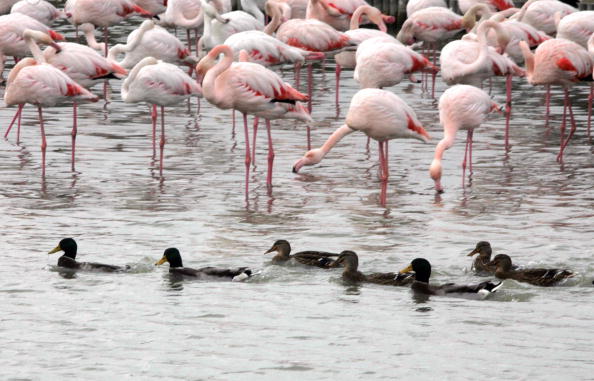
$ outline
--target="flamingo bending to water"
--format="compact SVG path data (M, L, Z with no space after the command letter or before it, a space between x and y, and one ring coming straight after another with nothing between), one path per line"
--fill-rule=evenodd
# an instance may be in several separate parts
M307 101L307 96L301 93L285 82L275 73L261 65L248 62L233 62L233 51L229 46L219 45L210 51L199 63L195 69L202 82L204 97L212 104L221 109L234 109L243 113L246 150L246 181L245 186L246 198L248 193L249 168L251 161L247 120L247 114L251 114L266 120L268 136L268 164L267 185L271 186L274 153L270 128L270 120L284 118L296 119L311 123L311 116L298 101ZM216 60L220 54L224 56L217 64Z
M155 141L157 112L156 105L161 106L161 128L160 151L160 173L162 176L163 166L163 156L165 140L164 107L178 105L187 98L193 95L202 96L202 89L194 80L175 65L158 60L153 57L146 57L139 62L131 71L128 77L125 79L121 89L121 95L124 102L129 103L147 102L152 105L153 110L152 115L153 129L152 133L153 141L153 155L155 152Z
M45 155L47 146L43 121L42 108L54 106L65 101L87 101L96 102L98 98L78 84L57 68L45 62L42 52L34 41L34 31L25 30L23 36L34 57L21 60L9 73L4 99L7 106L14 105L19 105L18 116L26 103L31 103L38 107L39 118L42 141L41 147L42 155L42 176L45 176ZM61 48L47 35L44 43L53 46L57 51ZM43 40L45 38L35 36Z
M487 93L480 89L469 85L456 85L446 90L439 99L439 110L440 122L443 126L444 130L444 137L437 145L435 151L435 155L430 167L429 171L431 178L434 180L436 192L443 193L443 188L441 184L442 170L442 159L445 151L453 145L458 130L466 130L467 132L465 155L462 163L463 173L462 180L464 185L466 164L469 163L469 171L472 172L472 151L473 135L474 129L479 127L485 120L488 114L495 110L499 110L500 106L493 102Z
M392 139L410 138L428 142L429 135L418 120L414 110L399 97L391 92L379 89L368 88L360 90L353 96L344 124L335 131L320 148L310 150L300 159L296 161L293 167L293 172L297 174L303 166L309 166L319 163L338 142L345 136L359 130L379 143L380 180L387 181L389 175L388 168L388 141Z

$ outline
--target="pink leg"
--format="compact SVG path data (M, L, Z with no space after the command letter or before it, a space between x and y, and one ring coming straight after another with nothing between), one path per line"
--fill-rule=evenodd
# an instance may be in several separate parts
M273 144L271 134L271 129L270 120L266 119L266 124L268 139L268 163L267 182L267 186L270 187L272 186L272 179L273 163L275 155L273 147Z
M384 143L384 151L385 149L384 158L384 171L385 179L388 180L389 176L389 166L388 168L389 160L388 151L389 144L389 140L386 140Z
M152 106L152 111L151 115L152 121L152 132L153 158L155 157L156 153L156 133L157 113L157 107L154 103Z
M509 152L509 132L511 112L511 98L512 82L512 78L511 74L508 74L506 80L506 114L505 137L505 150Z
M435 72L433 72L432 75L432 88L431 97L434 98L435 98L435 85L437 73Z
M75 148L76 144L77 128L77 101L73 102L73 126L71 134L72 138L71 163L71 170L75 172Z
M21 125L22 111L23 106L24 108L24 103L23 105L20 105L20 109L18 114L17 135L16 145L20 144L20 137Z
M469 140L469 175L471 175L473 171L472 166L473 161L472 158L473 138L473 134L474 130L473 129L469 129L471 130L468 130Z
M313 66L310 62L310 64L308 64L308 99L309 97L308 104L308 111L311 115L312 109L312 103L313 77Z
M11 130L13 125L17 119L20 115L24 106L23 104L19 104L18 109L14 116L5 133L4 138L6 139L8 135Z
M568 100L569 118L570 116L571 129L566 140L564 142L562 146L562 148L559 154L560 156L557 157L557 161L562 162L563 160L563 153L570 140L574 134L577 127L575 121L572 109L571 101L569 98L569 93L568 89L565 89Z
M164 112L164 106L161 106L161 129L160 150L160 174L162 177L163 170L163 166L164 148L166 139L165 137L165 133Z
M545 109L546 107L545 116L545 125L546 129L545 133L545 137L547 137L550 131L548 123L549 123L550 109L550 104L551 92L550 85L546 85L545 102Z
M254 118L253 125L253 129L252 148L252 154L251 158L252 164L255 168L255 160L256 140L257 132L259 121L259 117L255 116Z
M385 156L384 158L385 153L384 148L384 143L386 142L378 141L379 161L379 179L383 182L387 180L387 176L385 170Z
M192 47L191 40L190 29L186 29L187 35L187 43L188 49L191 55L192 51Z
M468 154L470 138L470 130L468 130L467 133L466 144L464 158L462 164L463 173L462 180L462 184L464 188L465 180L465 174L467 163Z
M244 129L245 140L246 146L245 167L246 171L245 186L245 195L246 199L248 198L249 184L249 171L251 162L250 157L250 151L249 134L247 120L247 114L243 113Z
M556 160L561 163L563 159L563 150L564 146L563 146L565 138L565 132L567 116L568 102L569 101L568 97L568 93L566 91L564 99L564 106L562 122L560 129L560 148L559 153Z
M339 88L341 72L341 67L337 62L336 67L336 83L335 90L336 88L335 101L336 107L340 106L339 105Z
M45 133L43 119L42 109L39 105L38 108L38 112L39 116L40 128L42 139L41 147L42 157L42 177L45 177L45 165L46 159L45 161L47 143Z
M234 109L233 108L232 115L232 135L235 135L236 114L236 110Z
M590 84L590 95L588 98L588 139L591 144L592 140L592 136L590 134L590 129L592 126L592 102L594 99L594 84Z

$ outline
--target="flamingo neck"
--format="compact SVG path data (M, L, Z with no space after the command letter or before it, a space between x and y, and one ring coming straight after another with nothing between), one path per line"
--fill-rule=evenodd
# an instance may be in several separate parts
M515 19L521 22L527 10L536 0L528 0L521 8L519 12L514 15Z
M129 90L130 86L136 79L141 69L148 65L156 64L158 62L155 58L151 57L147 57L142 60L136 65L134 67L129 73L128 77L124 81L122 85L121 92L121 96L124 102L132 102L135 100L131 99Z
M522 52L524 58L526 70L527 72L527 77L530 79L532 76L534 71L535 61L534 55L525 41L520 41L519 46Z
M345 124L340 127L334 131L324 144L319 149L323 152L323 157L344 137L349 134L355 131L347 125Z
M459 72L460 76L464 76L471 75L478 72L487 64L489 51L488 52L487 33L489 28L492 28L498 23L488 20L479 25L477 32L477 36L480 52L476 60L470 64L464 65L460 73Z
M203 16L202 7L195 17L191 18L187 18L181 8L177 6L173 6L171 10L170 14L173 20L175 20L175 24L183 28L194 28L199 26L199 23Z
M264 29L264 32L269 35L273 35L274 33L282 23L282 19L281 21L282 15L281 10L277 7L276 6L271 8L271 13L272 13L270 22L268 23Z
M381 16L381 12L368 5L364 5L357 7L352 16L350 22L350 30L358 29L360 25L360 21L363 16L367 16L370 21L377 25L379 30L383 32L387 32L387 27Z
M441 162L445 151L453 145L458 128L450 122L444 122L444 136L442 140L436 145L435 151L434 158L430 166L429 172L431 177L435 183L435 187L437 191L441 192L443 189L441 185L442 169Z
M223 54L223 58L206 72L202 86L204 97L212 103L216 105L228 102L229 100L225 92L217 88L219 84L217 84L217 78L230 67L233 61L233 51L229 46L223 45L219 45L211 50L207 56L209 58L215 60L221 54Z
M257 5L253 0L240 0L240 3L243 10L251 15L256 19L263 24L264 24L264 15Z
M104 51L104 43L98 43L94 34L94 28L92 29L85 29L84 31L84 35L88 46L95 50L102 52Z
M46 61L41 50L32 36L24 36L25 42L32 54L35 60L38 64L42 63L46 63Z

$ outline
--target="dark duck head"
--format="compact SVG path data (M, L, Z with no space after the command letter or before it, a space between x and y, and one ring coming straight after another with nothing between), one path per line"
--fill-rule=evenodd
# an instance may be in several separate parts
M47 254L52 254L57 252L62 251L64 252L63 256L68 257L74 260L76 258L77 250L77 245L74 239L70 238L64 238L59 242L58 246L52 250Z
M267 250L264 254L267 254L273 252L277 252L278 254L274 257L278 259L280 258L284 258L289 259L289 256L291 251L291 247L288 241L284 240L279 240L275 241L271 248Z
M421 282L428 283L431 273L431 266L428 260L421 258L416 258L410 263L411 264L399 272L400 274L407 273L413 271L415 274L415 280Z
M156 265L160 265L166 262L168 262L169 263L171 268L183 267L183 264L179 250L176 248L169 248L164 251L163 257L160 260L154 264Z
M472 256L478 253L480 258L481 257L482 257L488 260L490 260L490 259L492 252L491 246L489 242L485 241L481 241L476 244L476 245L475 249L468 254L468 256Z

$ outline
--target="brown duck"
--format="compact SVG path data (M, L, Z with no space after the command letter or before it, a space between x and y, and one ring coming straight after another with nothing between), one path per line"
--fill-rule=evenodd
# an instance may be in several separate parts
M471 269L475 271L477 274L482 275L480 274L490 275L494 274L496 269L494 265L490 265L491 260L492 250L490 243L486 241L481 241L476 244L476 248L467 255L472 256L478 253L478 255L475 259L472 265ZM511 269L517 269L517 266L513 265Z
M288 241L284 240L277 240L270 249L263 254L267 254L276 251L277 253L272 259L272 263L281 265L286 263L292 259L301 264L310 266L314 266L327 269L330 268L335 258L339 256L339 254L319 251L303 251L290 255L291 251L291 247Z
M411 284L413 280L412 274L401 274L392 272L388 273L374 273L366 275L359 271L358 270L358 257L356 253L352 251L343 251L331 267L337 267L341 265L345 268L341 277L346 281L353 282L365 282L385 285L400 286Z
M431 272L431 266L428 260L421 258L417 258L412 261L410 265L403 269L400 273L407 273L414 270L414 281L411 286L412 290L416 293L428 295L444 295L457 296L476 298L483 298L497 290L501 285L501 281L497 284L488 281L477 284L469 285L457 285L452 283L448 283L443 285L430 285L429 280Z
M552 286L563 280L574 276L573 272L563 269L546 269L542 268L528 269L514 269L512 266L512 259L507 255L503 254L499 254L487 265L496 267L495 276L501 279L512 279L517 281L539 286Z

